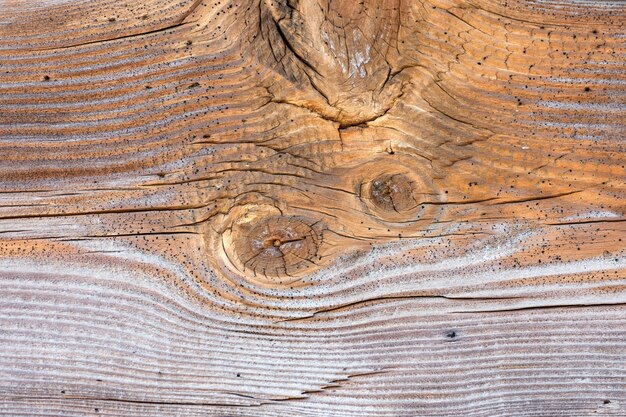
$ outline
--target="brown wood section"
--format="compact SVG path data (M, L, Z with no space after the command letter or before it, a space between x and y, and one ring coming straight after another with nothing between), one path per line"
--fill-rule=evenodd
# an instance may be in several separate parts
M545 0L127 0L0 0L0 415L13 416L626 416L626 4L621 1Z

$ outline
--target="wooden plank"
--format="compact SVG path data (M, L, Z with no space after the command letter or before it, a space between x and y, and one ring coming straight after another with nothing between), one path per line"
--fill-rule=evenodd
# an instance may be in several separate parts
M559 416L626 415L626 157L626 5L619 1L366 0L362 1L280 0L207 1L1 0L0 13L0 414L10 416L461 416Z

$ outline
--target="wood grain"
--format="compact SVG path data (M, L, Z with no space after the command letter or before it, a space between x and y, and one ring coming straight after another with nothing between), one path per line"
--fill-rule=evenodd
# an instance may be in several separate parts
M626 416L626 53L626 6L622 1L530 0L361 0L230 0L80 0L0 0L0 415L15 416Z

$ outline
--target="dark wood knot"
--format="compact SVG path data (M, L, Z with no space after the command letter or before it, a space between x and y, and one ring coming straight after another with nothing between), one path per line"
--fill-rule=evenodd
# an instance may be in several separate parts
M384 160L375 160L361 166L356 176L359 181L356 186L356 191L368 213L380 221L389 224L395 223L397 227L405 228L416 221L429 222L438 217L440 195L433 181L434 175L430 167L413 161L409 164L399 162L393 165Z
M373 180L369 192L369 197L372 203L380 209L386 211L393 211L400 213L410 210L416 206L416 201L414 197L412 181L406 176L402 174L384 174Z

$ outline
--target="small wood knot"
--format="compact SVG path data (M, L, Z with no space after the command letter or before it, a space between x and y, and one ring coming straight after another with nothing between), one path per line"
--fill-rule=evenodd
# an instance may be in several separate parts
M321 241L321 233L314 227L316 223L303 218L276 215L259 219L252 225L242 226L233 237L233 244L236 257L243 272L267 278L281 278L297 276L315 266L315 261Z
M370 188L369 197L374 205L385 211L394 211L400 213L411 209L415 207L416 203L413 193L413 186L411 180L402 174L386 174L380 176L373 180Z

